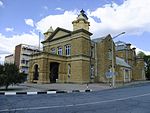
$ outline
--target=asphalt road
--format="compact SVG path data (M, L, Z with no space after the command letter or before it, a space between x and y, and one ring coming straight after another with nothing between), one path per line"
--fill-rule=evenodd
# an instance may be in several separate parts
M0 113L150 113L150 84L145 85L133 87L128 87L110 90L101 91L95 92L75 93L61 94L52 94L46 95L48 94L30 95L12 95L3 96L5 95L0 95Z

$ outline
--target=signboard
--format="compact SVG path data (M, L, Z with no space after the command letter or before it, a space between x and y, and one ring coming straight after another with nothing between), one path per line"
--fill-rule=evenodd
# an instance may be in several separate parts
M115 74L114 72L106 72L105 74L106 78L111 78L116 75Z

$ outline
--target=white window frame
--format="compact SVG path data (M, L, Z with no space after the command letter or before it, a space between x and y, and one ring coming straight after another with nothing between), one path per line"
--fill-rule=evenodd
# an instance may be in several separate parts
M72 45L69 44L65 45L65 50L66 56L70 56L71 54L71 46Z
M62 55L63 54L63 50L62 47L59 46L58 48L58 52L57 50L58 55Z
M56 48L51 48L51 53L54 54L56 53Z

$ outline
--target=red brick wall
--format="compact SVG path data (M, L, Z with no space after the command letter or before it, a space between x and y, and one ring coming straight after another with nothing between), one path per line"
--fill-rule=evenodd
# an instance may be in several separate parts
M15 63L19 69L20 59L21 49L21 45L17 45L15 48Z

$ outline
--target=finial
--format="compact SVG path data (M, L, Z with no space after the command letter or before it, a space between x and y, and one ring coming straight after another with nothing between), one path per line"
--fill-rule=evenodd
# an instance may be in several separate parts
M82 14L86 13L85 12L83 9L79 12Z
M54 31L51 25L50 28L49 27L48 32L53 32Z
M79 13L78 18L85 18L83 19L88 20L88 17L86 15L84 10L83 9L80 11L80 15Z

